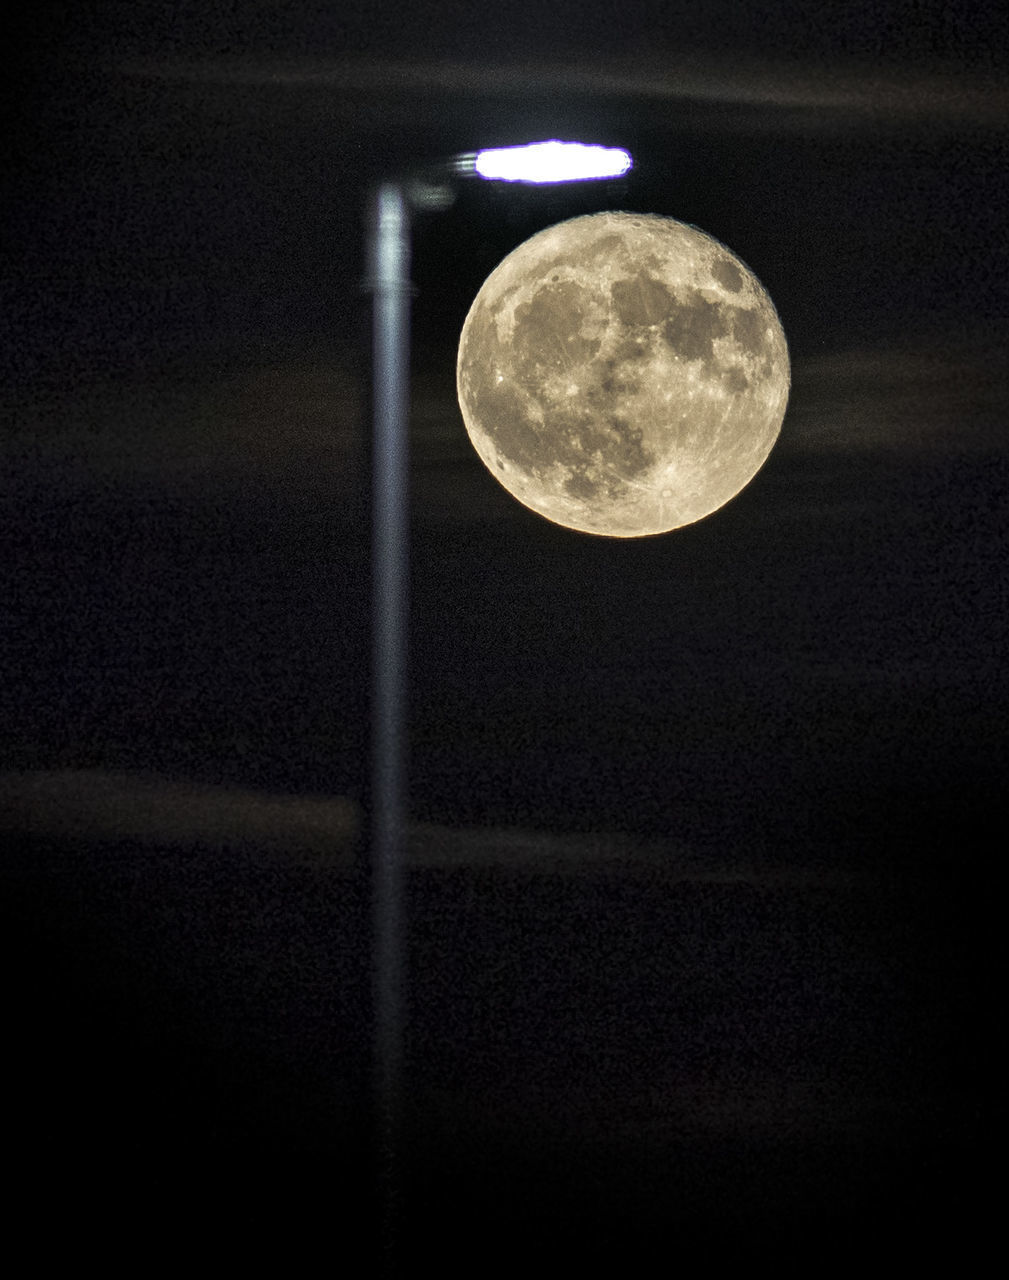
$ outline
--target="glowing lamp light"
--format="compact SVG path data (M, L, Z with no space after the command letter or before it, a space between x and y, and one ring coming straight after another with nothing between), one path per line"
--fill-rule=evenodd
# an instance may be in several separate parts
M627 173L633 165L630 154L623 149L552 140L525 145L481 150L475 156L475 171L482 179L540 184L615 178Z

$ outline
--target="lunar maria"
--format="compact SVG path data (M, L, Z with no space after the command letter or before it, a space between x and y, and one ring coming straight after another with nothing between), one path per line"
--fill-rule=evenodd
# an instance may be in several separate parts
M631 537L667 532L710 515L738 493L757 473L778 437L791 385L787 344L775 308L756 276L721 243L695 228L667 217L611 212L578 217L539 232L510 253L488 277L473 302L462 329L457 362L458 397L466 429L479 456L504 487L528 508L561 525L591 534Z

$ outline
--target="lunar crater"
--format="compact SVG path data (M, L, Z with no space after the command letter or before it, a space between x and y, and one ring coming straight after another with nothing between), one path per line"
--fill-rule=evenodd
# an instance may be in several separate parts
M460 407L471 441L490 470L521 502L552 521L587 532L626 537L663 532L709 515L748 483L772 448L783 418L789 386L788 349L773 304L746 265L709 236L670 218L612 213L576 218L541 232L509 254L483 285L462 327L457 370Z

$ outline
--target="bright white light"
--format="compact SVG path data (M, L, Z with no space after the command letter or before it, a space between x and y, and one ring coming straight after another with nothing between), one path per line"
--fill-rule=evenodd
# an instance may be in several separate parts
M551 183L619 177L632 167L632 157L623 149L552 140L520 146L483 150L476 155L475 171L484 179L536 183Z

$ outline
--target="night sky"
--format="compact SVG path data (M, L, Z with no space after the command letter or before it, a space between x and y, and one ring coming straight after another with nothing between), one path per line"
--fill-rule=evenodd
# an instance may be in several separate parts
M635 1250L731 1250L738 1258L818 1261L839 1246L964 1251L983 1239L986 1150L996 1140L991 919L1006 758L1007 136L1006 21L994 4L832 6L444 4L431 11L263 1L226 14L213 5L50 6L13 39L14 68L5 86L4 230L0 828L7 846L4 907L13 1143L27 1207L41 1196L95 1240L124 1216L183 1248L201 1225L240 1251L301 1238L351 1248L368 1198L366 1111L369 1012L366 841L352 830L367 806L369 533L367 191L376 180L477 147L563 136L627 147L636 169L621 181L545 190L465 184L448 210L418 214L414 228L410 680L409 1081L406 1257L471 1274L467 1229L490 1254L631 1262ZM596 539L549 524L504 493L471 450L455 400L455 347L470 301L502 257L543 226L605 208L672 215L720 239L756 273L776 305L792 353L792 394L779 443L751 485L709 519L658 538Z

